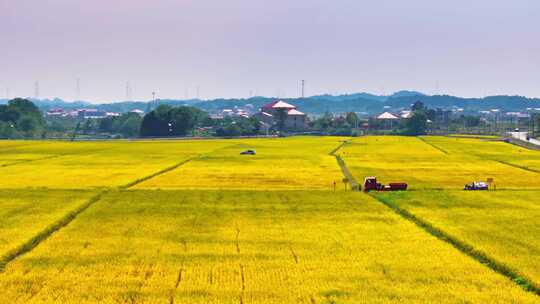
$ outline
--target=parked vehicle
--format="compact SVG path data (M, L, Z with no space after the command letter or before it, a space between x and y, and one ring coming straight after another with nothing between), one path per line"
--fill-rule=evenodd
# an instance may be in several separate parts
M240 154L243 155L256 155L256 151L254 150L249 149L251 150L246 150L241 152Z
M392 191L407 190L408 186L408 184L403 182L398 182L390 183L387 185L382 184L377 182L377 178L375 177L365 177L364 184L364 192L368 192L372 190L379 191Z
M465 185L464 190L487 190L489 189L489 185L487 183L483 182L472 182L474 183L467 184Z

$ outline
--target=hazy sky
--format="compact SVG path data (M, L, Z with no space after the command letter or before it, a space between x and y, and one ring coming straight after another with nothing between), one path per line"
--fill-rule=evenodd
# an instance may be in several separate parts
M464 96L482 96L490 94L515 94L540 97L540 0L461 0L445 1L423 0L226 0L0 0L0 97L4 98L8 87L10 96L34 96L34 82L39 81L40 97L59 97L71 100L77 96L76 79L80 78L81 99L96 101L124 100L126 96L126 81L130 83L133 99L149 100L154 89L160 98L196 97L198 87L201 98L230 97L247 97L251 94L295 97L300 94L300 79L306 79L306 94L359 92L388 93L401 89L414 89L430 93L446 93Z

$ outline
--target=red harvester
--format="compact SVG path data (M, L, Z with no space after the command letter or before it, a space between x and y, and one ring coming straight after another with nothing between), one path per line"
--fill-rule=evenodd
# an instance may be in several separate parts
M366 177L364 181L364 192L368 192L372 190L379 191L392 191L407 190L408 185L405 183L400 182L396 183L389 183L388 185L384 185L380 183L377 182L377 178L375 177Z

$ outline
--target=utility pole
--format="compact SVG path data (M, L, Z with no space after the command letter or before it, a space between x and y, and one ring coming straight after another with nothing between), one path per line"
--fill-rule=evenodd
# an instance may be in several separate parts
M199 99L200 99L200 87L201 86L197 85L196 90L196 98Z
M301 98L304 99L305 97L305 80L301 80Z

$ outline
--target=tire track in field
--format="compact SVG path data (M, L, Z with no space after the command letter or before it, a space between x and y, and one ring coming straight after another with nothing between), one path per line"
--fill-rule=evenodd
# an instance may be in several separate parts
M101 152L106 150L113 149L114 148L105 148L103 149L97 149L88 151L84 151L73 153L60 154L52 155L45 157L34 159L28 159L16 161L9 163L1 165L0 164L0 168L3 168L31 162L35 162L40 161L53 159L78 155L91 154L97 152Z
M449 152L430 142L429 142L422 137L420 136L415 137L424 143L441 152L445 154L449 154Z
M185 164L191 161L202 157L202 153L201 155L195 156L184 160L169 167L163 169L151 174L137 179L124 185L119 187L122 190L128 189L153 178L157 176L161 175L176 169Z
M156 172L146 176L137 179L133 181L119 187L119 189L124 190L131 188L139 184L149 180L157 176L162 175L169 172L174 170L192 161L197 159L201 159L205 156L226 148L230 147L232 146L225 146L216 149L209 152L197 155L183 160L169 167L160 170Z
M528 167L515 164L501 160L500 160L493 158L489 158L484 156L478 155L479 157L483 157L495 162L497 162L504 165L530 172L540 174L540 171Z
M471 245L447 233L421 218L391 202L371 193L370 196L392 210L404 219L413 223L417 226L431 235L444 242L449 244L461 252L497 273L501 274L526 291L540 296L540 286L531 280L521 275L518 271L491 257L487 254L475 248ZM346 164L343 161L343 164L346 168ZM334 153L338 151L338 148Z
M60 230L68 225L79 215L101 199L109 190L104 190L95 195L71 211L66 214L61 218L50 225L35 235L19 246L0 257L0 273L3 272L8 264L24 254L29 252L35 248L41 243Z

